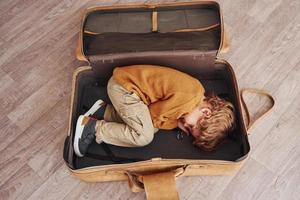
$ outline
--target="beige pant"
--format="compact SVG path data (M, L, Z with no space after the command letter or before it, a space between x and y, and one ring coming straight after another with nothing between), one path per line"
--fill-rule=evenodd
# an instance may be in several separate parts
M102 140L106 143L115 145L120 146L131 147L144 146L150 143L153 139L154 135L159 129L155 128L153 125L150 113L147 105L141 100L139 96L134 93L127 90L120 85L111 77L109 81L108 80L107 91L108 95L113 105L107 104L107 106L104 115L104 120L97 121L96 130L96 140L99 144Z

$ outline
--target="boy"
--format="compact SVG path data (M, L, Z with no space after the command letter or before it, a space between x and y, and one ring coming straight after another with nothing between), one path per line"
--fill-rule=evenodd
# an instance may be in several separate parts
M216 96L210 97L204 97L205 90L201 83L195 78L172 68L160 66L148 65L131 65L133 66L117 67L113 70L113 75L108 82L107 89L107 93L113 105L107 104L99 99L88 112L78 118L75 132L74 147L75 153L79 156L84 156L87 151L89 146L95 139L97 143L104 142L110 144L127 147L145 146L151 142L155 133L160 129L170 130L178 127L187 134L191 134L195 139L193 144L205 150L211 150L224 138L234 125L235 118L233 105L229 102ZM99 120L89 117L97 110L103 113L103 119Z

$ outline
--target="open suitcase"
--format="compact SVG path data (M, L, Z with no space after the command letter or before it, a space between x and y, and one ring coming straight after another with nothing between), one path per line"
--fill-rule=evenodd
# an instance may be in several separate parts
M239 169L247 157L250 149L247 134L247 126L243 120L241 99L234 72L229 63L217 58L218 52L226 52L228 48L221 11L218 3L211 1L192 2L165 4L122 5L89 8L85 13L82 22L77 50L77 58L82 61L86 61L90 66L79 67L74 73L73 81L69 130L64 145L64 159L72 174L85 181L94 182L128 180L129 185L133 192L145 190L148 199L179 199L176 189L175 178L179 176L204 175L218 175L227 174L234 170ZM178 129L170 130L159 130L150 144L144 147L128 148L105 144L93 144L86 156L78 158L73 152L73 137L78 116L85 113L99 97L110 103L106 90L106 85L115 67L134 64L151 64L172 67L198 78L203 84L206 90L228 99L233 103L236 109L237 126L229 135L227 139L213 152L205 152L192 145L192 137L184 135L183 138L178 138Z

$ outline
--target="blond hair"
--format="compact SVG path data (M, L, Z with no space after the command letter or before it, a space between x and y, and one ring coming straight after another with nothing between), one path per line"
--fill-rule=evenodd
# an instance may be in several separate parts
M211 105L211 115L209 118L199 119L197 123L196 127L200 132L200 136L196 137L193 143L195 145L202 149L207 151L211 151L215 149L216 145L222 141L228 134L229 131L233 130L235 123L235 119L234 108L233 104L217 96L214 95L210 97L206 97L204 101Z

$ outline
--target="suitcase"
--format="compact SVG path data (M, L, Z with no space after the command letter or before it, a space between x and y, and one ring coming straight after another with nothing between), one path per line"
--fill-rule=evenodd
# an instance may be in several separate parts
M86 10L82 22L76 53L79 60L88 62L88 66L79 67L73 75L71 105L68 135L65 140L63 157L72 174L81 179L88 182L96 182L128 180L129 186L133 192L139 192L145 190L147 199L179 199L179 195L176 190L175 178L181 176L210 175L224 175L240 168L245 161L250 150L247 134L247 130L252 124L248 110L243 99L243 95L246 91L266 95L274 103L274 98L263 91L247 89L239 93L237 82L233 69L227 61L218 58L218 53L225 53L229 47L227 37L224 30L224 24L219 4L212 1L197 1L166 4L148 4L93 7ZM115 67L136 64L148 64L166 66L177 69L201 80L207 92L213 92L222 97L230 100L236 109L237 126L214 152L204 152L191 144L192 137L179 134L179 129L167 130L159 130L150 144L144 147L130 148L116 146L108 144L93 144L85 157L78 157L74 154L73 143L76 121L79 115L84 114L99 97L110 103L106 90L106 85ZM242 104L247 114L243 118Z

